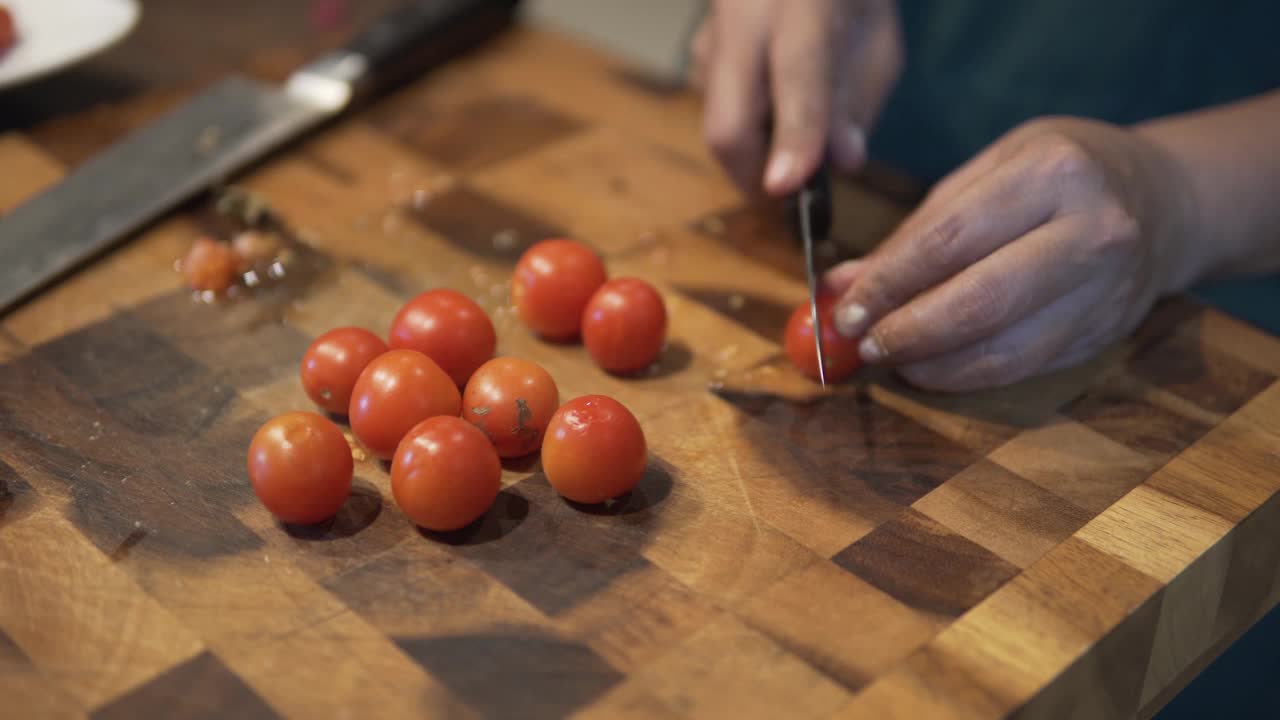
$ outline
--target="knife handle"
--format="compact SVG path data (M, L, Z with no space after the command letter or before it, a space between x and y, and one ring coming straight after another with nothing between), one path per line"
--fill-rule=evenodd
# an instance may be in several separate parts
M514 16L520 0L411 0L383 16L358 36L345 48L346 52L360 57L364 64L357 85L357 92L363 95L380 91L454 57L481 43L509 24Z
M800 214L805 211L801 204L801 196L806 192L810 195L809 212L810 229L815 238L822 239L828 237L833 221L833 200L831 183L830 164L825 154L818 167L806 182L801 190L790 197L788 204L788 215L793 227L794 236L800 238L801 226Z

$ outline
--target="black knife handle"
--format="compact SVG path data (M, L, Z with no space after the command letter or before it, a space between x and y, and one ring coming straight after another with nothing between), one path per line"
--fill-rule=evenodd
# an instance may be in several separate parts
M822 241L829 235L833 221L833 202L829 159L824 155L817 168L804 185L801 191L795 193L789 198L788 213L796 237L800 238L801 228L801 195L807 191L810 196L809 217L812 236L818 241Z
M381 91L469 50L489 38L508 25L515 15L519 0L411 0L383 16L353 40L345 49L362 58L366 64L361 75L358 89L361 94Z

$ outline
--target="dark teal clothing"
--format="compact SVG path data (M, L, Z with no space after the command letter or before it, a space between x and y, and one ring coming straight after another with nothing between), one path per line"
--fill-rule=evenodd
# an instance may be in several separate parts
M1280 0L900 0L907 61L900 85L890 99L869 144L871 156L926 180L937 180L1022 121L1051 113L1085 116L1123 124L1222 103L1280 88ZM1280 276L1223 284L1197 292L1201 297L1280 336Z

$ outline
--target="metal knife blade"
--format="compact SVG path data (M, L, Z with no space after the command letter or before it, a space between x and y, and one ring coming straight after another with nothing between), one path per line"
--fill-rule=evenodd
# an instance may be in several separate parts
M825 161L800 191L797 200L798 225L802 241L808 283L810 310L821 385L826 387L825 358L820 320L817 303L818 285L815 258L815 243L826 238L830 228L832 211L829 173Z
M344 49L326 54L295 72L282 89L235 77L217 83L156 122L136 131L84 164L59 183L0 218L0 315L80 264L102 252L172 208L348 108L356 100L479 43L510 20L518 0L412 0L381 19Z

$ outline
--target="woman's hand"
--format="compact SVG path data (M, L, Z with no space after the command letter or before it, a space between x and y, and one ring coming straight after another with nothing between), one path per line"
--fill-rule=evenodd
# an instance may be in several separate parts
M747 192L756 192L762 185L769 194L781 195L794 191L812 174L828 146L837 167L850 173L858 168L865 159L865 135L897 78L903 60L896 4L891 0L714 0L709 14L693 41L694 80L706 90L704 131L710 146L736 182Z
M1135 131L1095 121L1067 118L1036 119L1008 134L940 183L920 207L869 257L838 266L825 278L829 288L841 296L835 312L837 330L848 337L864 337L860 349L866 363L894 366L910 382L929 389L961 391L1001 385L1084 361L1133 331L1159 296L1186 288L1199 272L1191 243L1196 222L1195 199L1185 172L1157 145Z

